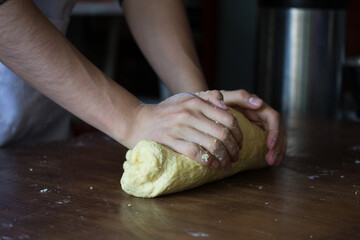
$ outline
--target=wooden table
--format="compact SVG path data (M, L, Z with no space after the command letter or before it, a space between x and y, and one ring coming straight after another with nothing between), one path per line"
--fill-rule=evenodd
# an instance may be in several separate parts
M68 142L63 142L27 147L11 148L0 150L0 239L252 239L360 239L360 124L336 122L318 119L294 119L286 121L288 132L288 151L283 164L279 167L245 172L221 181L210 183L192 190L152 199L143 199L130 196L123 192L119 183L126 149L102 134L96 133L87 134Z

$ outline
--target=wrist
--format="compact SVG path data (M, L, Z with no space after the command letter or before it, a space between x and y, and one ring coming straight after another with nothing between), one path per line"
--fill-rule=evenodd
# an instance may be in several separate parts
M134 147L139 140L138 137L138 131L141 127L140 126L141 119L147 118L143 115L146 110L146 104L140 102L137 106L133 107L133 109L127 113L126 114L126 122L125 124L117 121L118 125L116 129L118 129L118 131L114 134L113 138L124 146L130 149Z

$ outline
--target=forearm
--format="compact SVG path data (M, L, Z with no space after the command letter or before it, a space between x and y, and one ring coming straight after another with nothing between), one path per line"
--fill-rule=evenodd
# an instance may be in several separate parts
M185 92L194 92L208 89L203 75L193 42L184 7L181 0L124 0L123 5L125 15L134 36L140 48L160 78L165 83L172 93Z
M77 51L38 10L30 0L10 0L1 5L0 10L0 61L23 79L50 98L71 112L127 146L126 139L132 124L132 119L140 103L137 99L106 76Z

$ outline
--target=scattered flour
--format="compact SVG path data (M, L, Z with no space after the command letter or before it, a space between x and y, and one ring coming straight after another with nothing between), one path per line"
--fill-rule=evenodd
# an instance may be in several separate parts
M321 178L319 176L315 175L313 176L308 176L307 178L311 180L314 180L316 178Z
M210 235L206 233L198 232L191 232L187 231L188 234L194 237L209 237Z

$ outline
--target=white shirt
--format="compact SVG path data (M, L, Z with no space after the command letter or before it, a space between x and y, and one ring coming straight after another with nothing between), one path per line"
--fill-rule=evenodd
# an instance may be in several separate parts
M65 139L69 137L70 114L65 110L47 98L22 80L16 75L0 63L0 147L5 146L53 141ZM48 19L64 34L70 19L71 12L77 0L32 0Z

